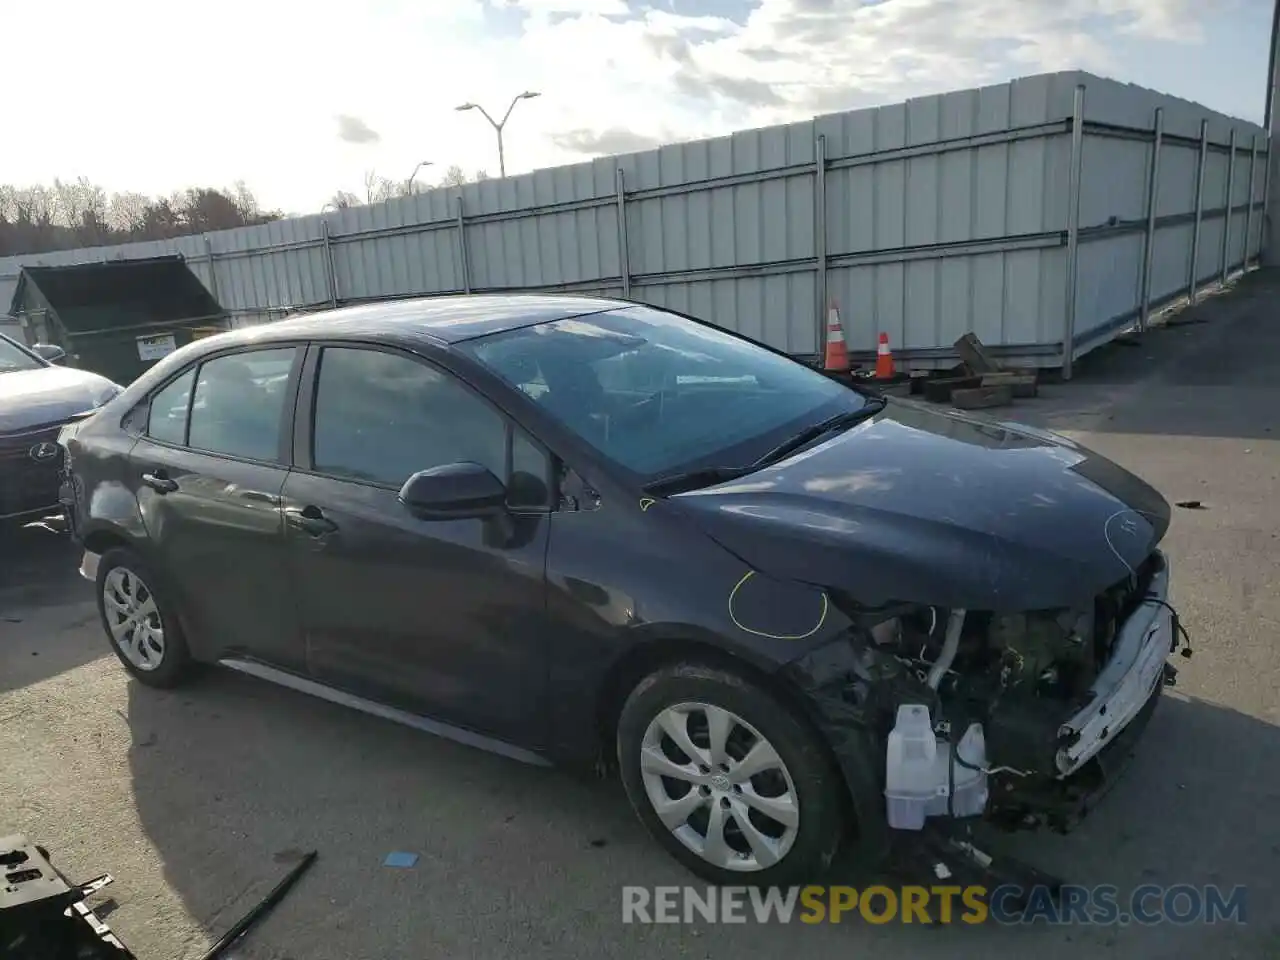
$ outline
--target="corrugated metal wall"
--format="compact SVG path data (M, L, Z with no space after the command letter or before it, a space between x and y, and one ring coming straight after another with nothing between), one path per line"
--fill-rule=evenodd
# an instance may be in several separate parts
M887 332L898 355L922 364L949 361L953 340L970 329L1005 354L1046 365L1063 362L1064 331L1073 329L1076 356L1141 317L1156 107L1162 108L1163 132L1149 287L1152 301L1166 301L1189 290L1191 249L1197 235L1200 281L1221 277L1227 179L1233 176L1228 271L1245 263L1245 221L1249 221L1249 258L1258 251L1264 178L1259 171L1251 194L1246 173L1251 148L1267 149L1262 129L1156 93L1071 71L599 160L315 216L171 241L0 259L0 297L6 299L21 263L54 264L181 252L217 298L243 323L274 319L292 310L416 294L537 288L617 295L677 308L804 356L819 349L825 302L839 304L852 351L872 351L879 331ZM1202 218L1194 216L1203 154ZM1236 135L1234 175L1228 173L1228 140ZM1209 145L1201 151L1200 122L1204 121Z
M1076 323L1076 353L1082 353L1144 319L1144 301L1148 312L1197 292L1200 286L1220 282L1257 259L1263 234L1268 138L1263 128L1213 113L1198 105L1130 85L1085 77Z

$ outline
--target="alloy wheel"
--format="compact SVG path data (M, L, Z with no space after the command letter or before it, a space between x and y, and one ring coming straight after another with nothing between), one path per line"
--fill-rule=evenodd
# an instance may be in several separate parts
M165 651L165 643L163 623L154 594L143 580L134 572L124 567L116 567L108 572L103 582L103 598L108 626L112 639L128 662L141 671L154 671L162 663Z
M669 706L652 719L642 739L640 765L644 789L660 821L691 851L712 865L732 871L751 872L767 869L786 857L798 834L800 813L796 789L788 769L773 745L745 720L727 709L704 703L690 702Z

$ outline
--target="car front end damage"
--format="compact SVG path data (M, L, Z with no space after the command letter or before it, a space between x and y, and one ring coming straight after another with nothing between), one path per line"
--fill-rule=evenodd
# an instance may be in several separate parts
M1163 686L1173 684L1177 671L1168 661L1186 637L1169 598L1169 563L1163 552L1154 549L1143 563L1079 608L1012 614L941 608L910 604L866 610L834 593L832 599L853 623L842 637L787 665L787 678L805 692L848 780L863 840L877 847L903 835L979 817L1010 828L1071 829L1114 782L1158 702Z
M11 432L0 433L0 520L34 519L59 509L59 485L63 456L57 440L64 423L57 422Z

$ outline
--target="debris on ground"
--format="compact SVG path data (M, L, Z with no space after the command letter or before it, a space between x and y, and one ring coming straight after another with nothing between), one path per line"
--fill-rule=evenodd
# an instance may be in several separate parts
M384 861L384 866L395 868L411 868L416 865L418 858L418 854L407 852L391 852L386 857Z
M82 884L72 884L51 862L48 851L19 835L0 838L0 865L5 883L0 889L0 956L8 960L134 960L135 956L102 920L116 905L111 899L92 909L85 901L114 881L108 873ZM313 851L303 855L271 892L209 948L201 960L215 960L242 938L254 924L277 904L318 855Z
M133 960L134 955L119 940L85 900L114 881L110 875L103 875L84 884L73 884L51 863L48 852L22 835L0 838L0 867L4 876L4 886L0 888L0 955L10 960Z
M1175 505L1178 507L1186 509L1200 510L1207 509L1200 500L1187 500L1183 501L1177 501Z
M955 341L955 348L961 359L960 363L948 369L919 372L908 376L904 392L921 396L928 402L948 405L961 409L979 409L1009 405L1016 399L1033 398L1038 395L1039 372L1035 369L1007 367L994 358L974 333L969 332Z
M310 867L317 857L317 851L312 851L305 854L301 859L262 900L221 937L202 955L201 960L213 960L224 955L227 949L240 940L257 921L268 913L285 895L302 874Z

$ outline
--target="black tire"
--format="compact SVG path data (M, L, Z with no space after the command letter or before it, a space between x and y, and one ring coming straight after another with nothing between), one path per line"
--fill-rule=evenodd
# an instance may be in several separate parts
M617 745L620 774L633 809L658 843L696 875L716 885L787 886L816 882L826 872L846 836L848 804L842 778L817 734L807 722L770 692L735 672L695 663L682 663L660 669L639 682L625 702L618 722ZM683 843L660 819L647 793L641 769L641 750L647 728L664 709L690 701L731 711L773 746L791 778L799 811L798 827L789 850L775 864L746 871L726 868L710 863ZM735 849L745 845L745 840L738 836Z
M179 685L190 676L193 666L188 647L179 621L163 586L138 554L127 548L119 547L108 550L99 560L96 582L96 599L102 625L111 648L127 671L141 683L158 688L171 688ZM151 669L143 669L131 662L113 636L106 603L107 579L114 570L124 570L135 575L155 599L164 636L163 653L156 657L158 663Z

